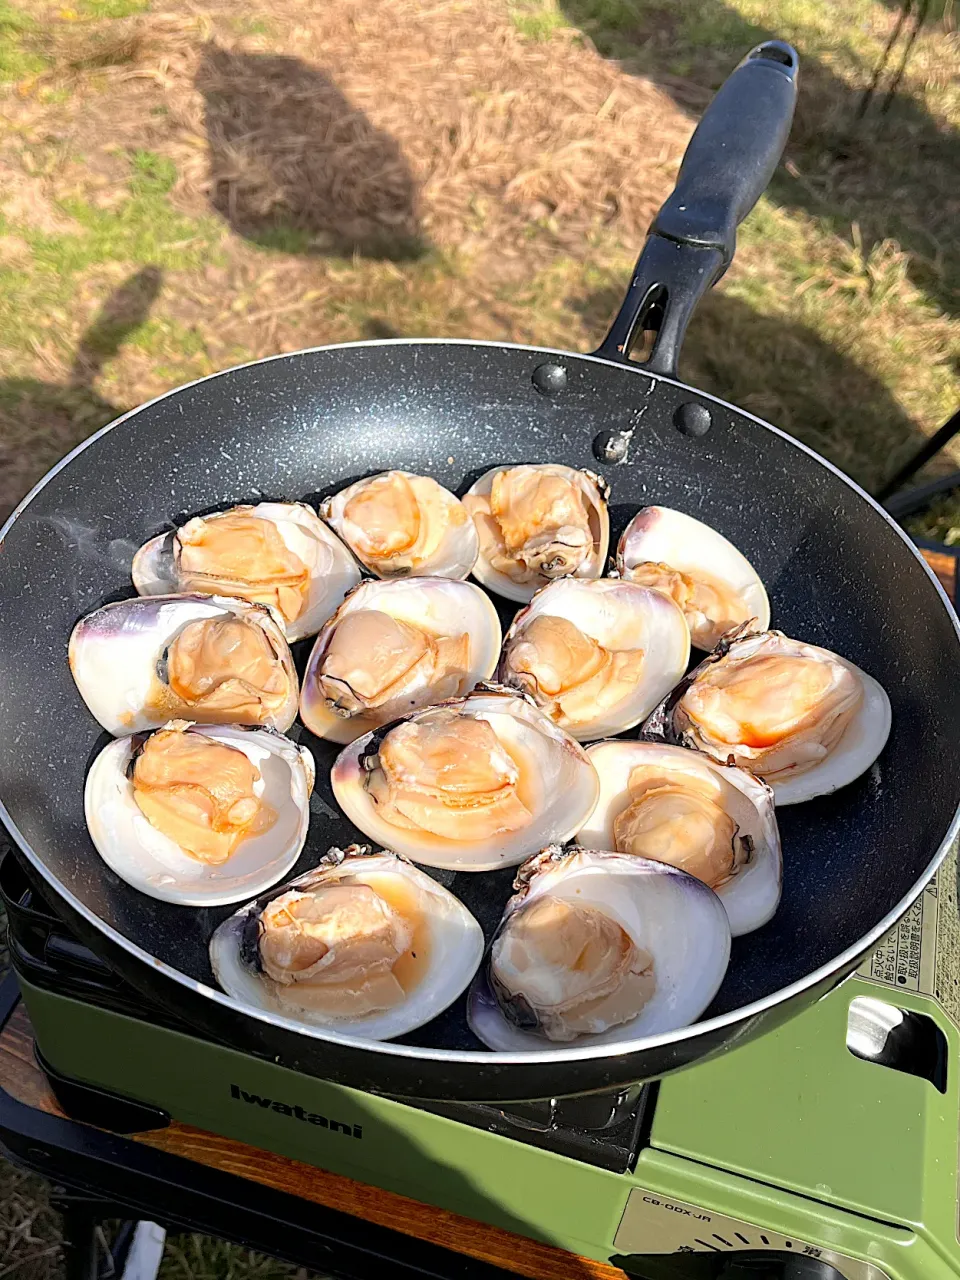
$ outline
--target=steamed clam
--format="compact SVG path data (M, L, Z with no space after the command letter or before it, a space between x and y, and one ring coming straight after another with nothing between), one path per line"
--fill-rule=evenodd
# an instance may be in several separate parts
M233 726L196 726L184 721L173 721L152 733L117 739L100 751L88 774L85 789L85 814L90 835L101 857L120 878L150 896L183 905L210 906L236 902L275 883L294 865L306 839L315 766L310 753L274 731Z
M453 697L462 696L494 673L502 634L497 614L485 592L472 584L443 578L407 578L388 582L373 580L362 583L351 593L317 636L305 673L300 704L301 717L311 732L335 742L344 743L414 710Z
M704 882L717 893L726 909L733 937L763 926L774 914L780 899L782 868L780 841L771 788L743 768L718 764L702 753L659 743L619 740L597 743L587 750L600 779L600 796L594 812L575 839L586 848L605 848L673 865Z
M484 944L480 925L455 896L396 853L352 845L345 850L331 849L316 868L236 912L215 931L210 948L212 967L221 987L240 1002L279 1013L300 1022L380 1041L417 1029L447 1008L467 986L479 966Z
M534 464L492 468L476 481L462 501L476 524L481 546L473 575L485 586L510 600L527 601L546 583L562 577L597 578L603 573L609 541L609 523L604 482L592 473L557 464Z
M614 1044L677 1030L696 1020L710 1004L723 979L730 956L730 932L724 908L715 894L700 881L666 864L614 852L547 848L521 867L483 971L474 982L468 1005L468 1021L476 1036L493 1050L538 1052L584 1040L594 1044Z
M321 513L366 568L380 579L414 575L464 579L473 568L479 549L477 530L459 499L433 479L397 469L362 479L341 491L321 505Z
M348 818L370 838L425 865L481 872L515 864L546 842L566 840L576 832L592 811L600 788L596 773L581 747L524 698L505 690L490 689L420 711L352 742L338 757L331 776L335 798Z
M663 592L677 603L687 619L693 645L703 650L712 651L724 633L752 619L753 630L765 630L770 624L770 611L766 591L756 571L736 547L714 529L684 513L664 507L652 506L641 509L624 530L617 548L617 569L623 578Z
M689 657L690 637L682 614L675 604L659 592L615 579L567 579L544 586L525 609L519 611L506 637L498 675L502 683L527 693L554 723L583 742L613 735L637 725L684 675Z
M288 645L271 609L242 600L206 595L139 597L107 604L78 622L69 641L69 665L82 697L99 723L115 736L159 727L174 717L202 723L252 724L287 731L297 714L298 681Z
M719 762L737 764L760 777L773 788L777 805L796 803L835 791L856 779L872 765L884 747L892 724L889 698L879 683L852 663L829 651L773 632L734 634L724 640L651 716L645 727L650 733L703 751Z
M175 530L149 540L135 555L131 572L138 594L148 596L185 592L237 597L269 606L277 613L289 642L314 634L361 577L353 556L310 507L300 503L261 502L193 518Z

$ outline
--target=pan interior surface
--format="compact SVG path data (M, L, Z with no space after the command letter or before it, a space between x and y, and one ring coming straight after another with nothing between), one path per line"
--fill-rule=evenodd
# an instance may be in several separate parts
M538 393L531 378L550 353L484 344L399 342L305 352L233 370L169 394L104 432L48 478L10 527L0 549L0 800L45 877L118 935L197 982L214 985L206 953L210 934L231 908L189 910L143 897L117 879L95 853L85 828L82 797L86 770L106 738L84 707L67 668L67 638L76 620L105 601L133 594L128 575L134 549L173 521L209 508L265 498L315 500L370 472L393 468L424 472L460 493L483 471L501 462L552 461L599 470L609 483L613 540L641 504L674 506L714 526L747 554L769 589L773 627L844 655L878 679L892 698L893 729L887 749L866 776L832 796L778 811L785 850L782 906L767 927L734 941L730 970L709 1015L727 1014L803 979L861 941L908 895L946 838L960 802L960 778L950 765L960 713L960 648L954 624L930 578L897 531L838 475L791 441L743 414L671 382L586 357L562 356L568 383L555 397ZM330 845L363 838L336 810L328 782L336 749L297 729L319 765L308 841L295 873L312 866ZM478 875L435 873L476 914L489 939L510 890L510 871ZM481 1050L467 1028L461 1002L406 1041L426 1049ZM633 432L627 462L602 466L591 451L595 435L608 430ZM686 435L673 424L678 406L693 399L709 407L713 426L703 437Z

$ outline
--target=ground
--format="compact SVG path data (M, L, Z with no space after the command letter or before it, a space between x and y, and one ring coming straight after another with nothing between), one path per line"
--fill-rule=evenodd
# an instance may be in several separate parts
M951 5L936 0L898 75L912 33L894 0L500 0L219 0L72 0L72 4L0 0L0 515L70 446L125 409L186 380L259 355L361 337L434 335L497 338L591 350L616 306L650 217L670 188L689 132L710 95L749 46L774 33L793 42L802 54L801 101L785 164L741 233L736 263L693 322L681 366L685 377L771 420L821 450L871 488L960 404L960 79ZM55 1274L55 1224L33 1183L6 1172L0 1187L0 1278ZM190 1240L167 1256L170 1273L214 1277L271 1271L236 1251ZM942 502L920 525L948 541L960 542L960 502Z

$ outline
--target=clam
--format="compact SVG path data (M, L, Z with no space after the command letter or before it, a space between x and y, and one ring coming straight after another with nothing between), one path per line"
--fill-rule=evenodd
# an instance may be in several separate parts
M271 609L242 600L205 595L141 597L109 603L79 621L68 642L70 668L84 701L99 723L115 736L160 727L171 719L188 719L198 723L258 724L286 732L297 714L298 681L287 641Z
M490 688L415 713L354 741L339 755L332 772L333 793L344 814L369 838L426 865L465 871L483 871L516 864L545 843L567 840L578 830L594 808L599 788L596 772L581 747L527 700L508 691Z
M774 915L780 899L782 872L781 848L771 787L744 769L718 764L700 752L658 743L616 740L594 744L586 751L600 777L600 794L596 808L575 839L585 848L604 848L673 865L702 881L716 892L726 909L733 937L761 927Z
M240 901L267 888L291 870L305 842L309 819L309 800L314 780L314 761L309 752L272 730L225 726L198 726L174 720L154 733L118 739L108 744L95 759L85 782L85 816L93 843L108 866L127 883L152 897L187 906L213 906Z
M892 724L889 697L876 680L845 659L825 649L790 638L775 630L762 633L736 632L727 637L652 714L644 726L645 733L700 750L722 763L739 764L771 785L777 805L793 804L833 792L855 780L873 764L885 745Z
M485 966L473 984L468 1002L468 1025L485 1045L497 1051L539 1052L575 1042L608 1045L676 1031L696 1020L712 1001L725 975L730 955L730 932L726 914L718 897L702 881L663 863L608 851L548 848L528 861L519 872Z
M484 942L480 925L456 897L397 853L352 845L345 850L332 848L316 868L244 907L220 925L210 943L211 963L218 982L229 995L249 1006L271 1010L303 1024L331 1028L377 1041L414 1031L446 1009L467 987L481 960Z
M369 477L352 484L322 504L320 512L369 571L381 579L414 575L463 579L471 572L477 557L479 545L476 529L460 500L432 478L394 469Z
M300 704L301 717L311 732L335 742L346 743L413 710L470 692L479 681L490 679L496 665L501 641L500 621L487 595L473 584L442 578L408 578L391 581L368 580L355 588L317 636L305 673Z
M770 610L766 591L756 571L738 549L714 529L684 513L664 507L652 506L641 509L624 530L617 548L617 567L621 577L668 594L684 612L694 646L710 652L724 633L752 619L754 630L765 630L770 624Z
M557 464L528 464L490 469L472 486L462 501L474 520L480 539L479 555L472 573L483 585L502 596L515 601L529 601L539 588L560 577L597 578L603 573L609 542L609 524L605 483L593 473Z
M178 528L150 540L133 556L132 581L142 597L185 592L237 597L274 608L289 642L315 634L361 576L351 553L310 507L300 503L263 502L192 518Z
M583 742L613 735L637 725L682 678L689 660L690 636L680 609L662 593L619 580L566 578L544 586L516 616L506 636L498 680L529 695L552 722Z

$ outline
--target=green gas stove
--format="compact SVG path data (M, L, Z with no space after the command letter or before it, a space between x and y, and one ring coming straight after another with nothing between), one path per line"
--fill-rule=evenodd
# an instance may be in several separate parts
M62 932L42 902L4 865L4 891L10 908L12 952L43 1064L65 1102L85 1094L142 1104L145 1126L169 1117L567 1250L649 1280L690 1277L790 1277L794 1280L934 1280L959 1277L958 1150L960 1143L960 924L955 853L894 932L852 980L775 1032L656 1083L619 1094L508 1107L401 1102L315 1079L223 1046L148 1008Z

